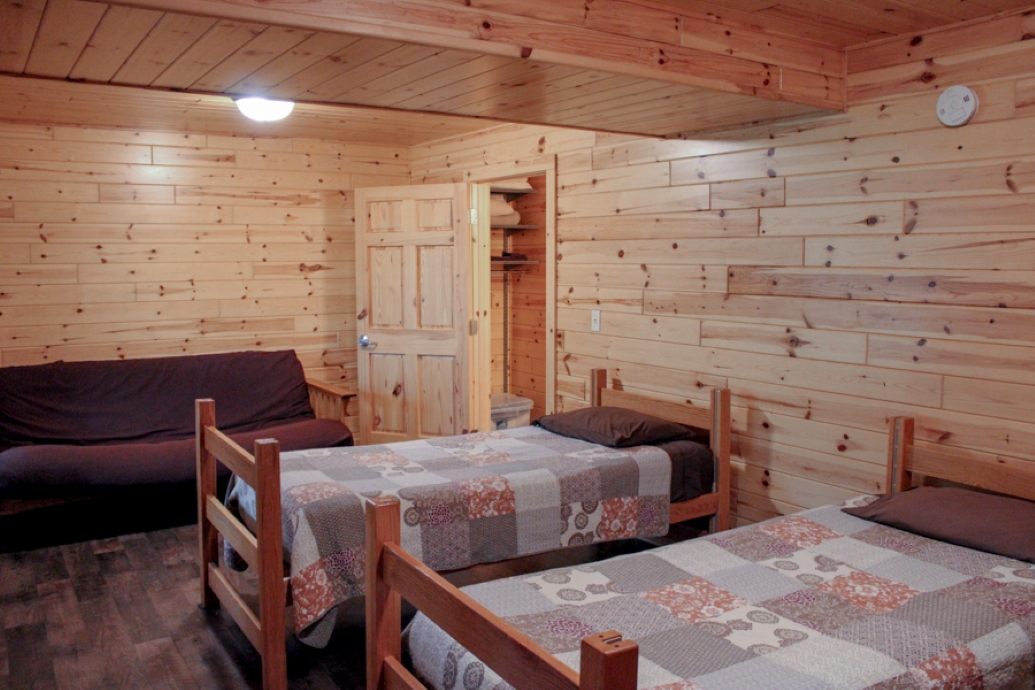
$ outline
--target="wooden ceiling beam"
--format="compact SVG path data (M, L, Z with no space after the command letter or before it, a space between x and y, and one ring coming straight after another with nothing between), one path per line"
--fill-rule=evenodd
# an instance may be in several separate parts
M1035 72L1035 46L1031 40L1035 27L1035 8L1023 9L918 32L905 34L848 48L846 54L847 96L850 104L858 104L894 96L938 91L954 84L972 81L986 81L1004 76Z
M737 34L713 21L686 20L677 12L621 0L605 0L590 4L544 0L377 0L215 0L113 0L115 4L366 36L595 70L837 110L845 108L842 52L820 44L810 45L803 58L794 58L784 43L772 45L772 37L749 27L738 27Z

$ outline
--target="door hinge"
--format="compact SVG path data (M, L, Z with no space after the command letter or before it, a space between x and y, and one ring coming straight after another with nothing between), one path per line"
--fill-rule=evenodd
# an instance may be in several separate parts
M473 336L478 334L479 330L479 323L477 319L473 319L469 321L469 335Z
M471 225L476 225L478 216L477 215L477 209L471 207L470 212L470 221Z

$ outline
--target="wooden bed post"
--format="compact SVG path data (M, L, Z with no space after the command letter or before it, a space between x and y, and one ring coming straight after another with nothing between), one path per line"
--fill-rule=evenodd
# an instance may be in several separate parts
M607 385L607 369L592 369L590 373L590 405L596 407L601 405L601 392Z
M201 607L208 609L219 607L219 600L210 585L208 564L218 562L218 534L216 529L206 518L206 496L215 495L217 491L216 468L215 458L205 446L205 427L215 427L215 402L211 399L201 399L196 401L196 463L199 546L201 561Z
M638 644L631 640L623 640L621 634L616 631L608 631L583 638L581 642L579 690L635 690L637 686L638 666Z
M730 529L730 515L731 511L730 498L731 482L730 459L731 449L730 445L731 425L730 400L731 396L729 389L714 389L712 393L713 426L710 439L711 449L716 460L716 490L718 494L718 508L714 520L714 531L724 531Z
M284 568L280 484L280 445L275 439L261 439L254 442L254 456L257 470L256 501L256 535L259 546L257 571L259 583L259 612L262 643L260 651L263 662L263 690L287 690L287 674L285 628L286 588L284 578Z
M889 443L886 485L886 493L891 494L911 489L911 476L906 468L907 452L914 442L914 419L905 417L893 417L890 422L891 430L889 437Z
M366 574L366 644L367 690L378 690L384 686L385 658L401 659L401 599L399 594L387 585L383 576L383 547L385 543L401 543L400 506L398 499L390 496L367 501L365 517L367 553Z

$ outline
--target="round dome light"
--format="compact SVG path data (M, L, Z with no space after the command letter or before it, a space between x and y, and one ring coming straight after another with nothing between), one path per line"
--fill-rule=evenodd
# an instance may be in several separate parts
M290 101L271 100L258 97L247 97L234 100L241 113L250 119L263 122L276 121L286 117L293 111L294 103Z

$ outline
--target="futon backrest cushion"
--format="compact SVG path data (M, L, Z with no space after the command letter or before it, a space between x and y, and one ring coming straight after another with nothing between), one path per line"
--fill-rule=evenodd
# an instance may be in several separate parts
M129 360L57 363L31 366L0 368L0 448L42 444L68 444L85 445L170 440L194 435L196 398L214 398L219 429L234 432L256 430L267 424L314 417L301 364L293 351L275 352L250 352Z

